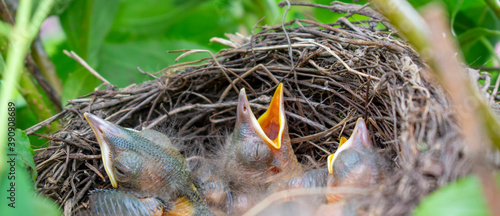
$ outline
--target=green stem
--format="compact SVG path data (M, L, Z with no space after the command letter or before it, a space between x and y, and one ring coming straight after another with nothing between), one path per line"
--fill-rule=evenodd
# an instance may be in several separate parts
M32 0L20 0L16 19L16 23L9 35L9 40L11 43L11 47L8 52L4 74L4 80L0 96L0 168L0 174L5 170L5 152L7 133L7 113L8 103L11 99L11 96L18 81L24 65L24 60L30 45L37 33L43 20L47 17L54 0L47 0L41 1L32 18L30 20L30 12L32 8Z
M24 37L11 37L11 42L12 46L8 53L4 74L4 82L3 82L0 100L0 141L3 145L0 145L0 161L3 161L0 164L0 173L2 173L5 168L4 159L5 156L7 128L7 115L8 103L11 99L11 95L13 95L14 89L18 79L19 79L20 72L23 67L23 60L26 54L28 46L26 42L23 42ZM19 28L14 28L11 35L25 35L20 32Z
M62 85L61 81L57 75L55 68L51 60L47 54L39 37L37 37L34 41L31 46L31 54L39 69L42 74L48 82L53 88L57 93L58 95L62 95Z
M413 8L406 0L372 0L377 9L386 17L390 20L393 25L397 27L399 32L420 52L427 52L430 48L430 33L425 22L419 14Z
M485 0L485 1L488 5L494 12L498 19L500 19L500 2L497 0Z
M437 80L448 91L458 113L459 119L462 119L462 127L468 127L473 124L476 124L484 129L485 134L490 141L500 150L500 123L489 106L476 94L477 88L470 83L472 82L467 82L465 76L459 73L450 76L449 67L457 67L452 72L457 72L461 70L458 61L452 57L447 59L452 59L456 61L449 64L443 68L443 55L448 54L441 49L436 48L436 35L431 36L429 26L408 2L401 0L371 0L374 4L398 29L421 54L432 68L432 71ZM465 104L460 98L470 98L475 106L473 112L464 110ZM476 119L467 119L464 113L476 113ZM464 133L473 133L464 128ZM432 20L431 22L438 22L441 20ZM451 49L451 46L443 49ZM456 87L461 85L461 89ZM465 140L469 140L466 135ZM478 128L471 128L473 130Z
M9 36L10 35L11 27L6 23L0 22L0 35L7 36Z
M54 111L49 108L50 107L44 99L44 96L40 92L36 85L32 81L29 74L25 69L22 73L19 81L20 91L23 96L27 102L29 108L35 116L39 122L49 118L54 115L55 115ZM47 128L50 132L56 131L56 130L60 129L60 125L56 122L53 122L56 124L48 125Z

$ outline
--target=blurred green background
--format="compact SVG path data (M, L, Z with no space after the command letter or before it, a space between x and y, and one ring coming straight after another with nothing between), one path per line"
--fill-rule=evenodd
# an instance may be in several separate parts
M207 0L203 1L187 0L162 1L156 0L132 1L133 0L83 1L64 0L56 2L52 15L42 26L41 34L43 44L53 63L62 87L61 97L63 106L70 100L93 91L101 82L75 61L64 54L63 50L74 51L111 83L120 87L142 82L151 78L137 72L137 66L147 72L156 72L172 64L179 53L168 53L167 51L186 49L207 49L215 53L225 46L208 42L213 37L224 37L224 33L232 33L239 32L247 36L261 17L266 17L259 25L278 25L283 18L284 9L277 7L278 0ZM467 62L471 67L489 69L495 77L498 72L498 58L495 54L495 46L500 49L498 44L500 24L498 14L483 0L472 1L454 0L410 0L411 4L418 9L430 2L440 2L445 4L449 13L454 32ZM341 14L333 14L329 10L306 7L293 6L285 19L304 18L332 24ZM16 99L20 117L18 124L21 129L25 129L41 121L34 113L36 108L30 109L20 93ZM181 61L192 61L209 55L205 53L190 55ZM31 137L32 145L39 146L45 142ZM315 0L314 3L330 5L330 0ZM368 1L354 1L358 4L366 4ZM354 19L365 19L361 16L354 16ZM348 0L342 2L353 2Z
M58 106L64 106L67 101L92 92L101 82L75 61L64 54L63 50L74 51L109 81L120 88L135 83L139 83L152 78L137 72L137 66L147 72L156 72L174 63L178 53L168 53L167 51L186 49L207 49L214 53L226 47L208 42L213 37L224 37L224 33L234 33L239 32L249 36L253 27L261 18L266 17L259 25L276 25L281 23L285 10L277 6L278 0L206 0L202 1L188 0L146 0L142 1L122 0L88 0L82 1L58 0L54 6L52 14L41 27L41 40L54 66L55 74L50 79L55 80L62 89L60 93L62 102ZM468 65L490 72L495 80L498 75L500 59L496 53L500 53L500 6L497 0L408 0L417 10L434 1L444 5L449 14L451 27ZM17 127L24 130L43 120L40 110L47 110L49 116L57 113L57 105L52 104L33 78L20 83L14 97L17 110ZM294 6L287 14L286 21L296 18L309 19L325 23L332 23L345 14L333 14L329 10L306 7ZM26 88L26 82L32 82L47 106L42 108L26 101L30 90ZM35 150L47 142L32 135L29 140ZM181 61L190 61L209 56L205 53L187 56ZM5 51L0 56L0 82L2 77L5 55ZM330 0L304 1L328 5ZM354 15L351 20L365 19L366 17ZM41 129L37 133L48 133L47 129ZM366 4L368 1L354 1L358 4ZM17 1L5 1L12 4ZM6 39L0 37L0 43ZM342 0L352 4L350 0Z

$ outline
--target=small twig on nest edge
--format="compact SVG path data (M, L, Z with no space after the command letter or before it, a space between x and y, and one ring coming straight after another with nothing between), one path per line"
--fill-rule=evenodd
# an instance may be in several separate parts
M95 70L84 60L73 51L68 52L67 50L63 50L64 54L75 60L88 70L91 73L105 84L108 85L113 85L103 77Z

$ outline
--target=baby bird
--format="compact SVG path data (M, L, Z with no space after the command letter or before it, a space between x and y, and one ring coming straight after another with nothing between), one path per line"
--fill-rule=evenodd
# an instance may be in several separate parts
M84 115L95 134L100 146L105 170L109 177L113 187L127 193L125 194L96 193L96 200L114 200L120 205L126 205L120 209L129 209L135 207L127 206L133 204L141 209L140 203L160 203L170 207L161 210L163 215L211 215L203 199L199 194L197 189L193 183L193 179L184 158L171 143L168 137L158 132L151 130L138 131L118 126L86 112ZM112 206L101 205L93 205L105 208ZM136 211L146 211L151 212L151 208ZM162 209L160 204L157 209ZM160 210L152 212L156 214ZM104 208L103 212L108 211Z
M300 172L301 168L291 146L285 114L283 96L283 85L279 83L268 109L257 121L252 111L244 89L241 89L238 100L236 124L233 132L228 143L226 155L224 159L224 167L226 172L230 172L234 175L232 179L235 179L246 186L267 184L284 176L293 176L294 173Z
M226 146L216 182L218 181L227 182L230 195L225 197L232 197L228 201L231 209L228 211L232 214L238 214L245 211L256 203L261 197L265 195L267 189L270 184L277 181L287 181L301 171L301 167L292 149L286 120L283 97L283 85L279 84L275 92L267 111L257 120L252 111L244 89L241 89L238 100L235 128L226 144Z
M328 158L328 169L329 173L327 185L330 187L368 187L376 184L385 178L385 173L390 164L375 149L371 141L369 133L363 118L359 118L351 136L347 141L341 140L339 147L335 154L330 155ZM341 200L344 196L341 194L328 194L327 197L328 202L331 203Z

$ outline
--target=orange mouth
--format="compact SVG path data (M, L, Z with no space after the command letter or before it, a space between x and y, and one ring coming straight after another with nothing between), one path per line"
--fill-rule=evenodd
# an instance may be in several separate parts
M280 83L277 88L274 94L268 109L258 120L259 125L264 133L258 133L261 138L269 145L274 147L276 149L281 149L282 138L285 127L285 123L286 119L285 115L283 97L283 85L284 84Z
M281 149L282 137L285 129L286 119L283 104L283 85L279 84L268 108L266 112L257 120L254 115L250 107L250 105L246 96L245 89L241 89L238 101L238 106L237 125L246 122L265 143L270 147L276 149Z

